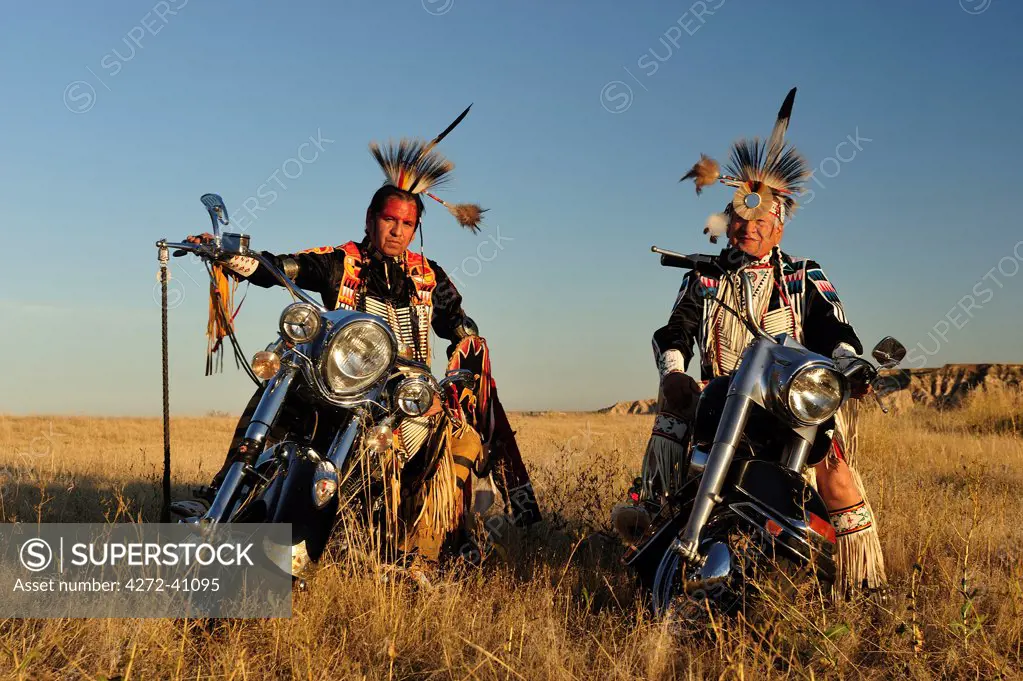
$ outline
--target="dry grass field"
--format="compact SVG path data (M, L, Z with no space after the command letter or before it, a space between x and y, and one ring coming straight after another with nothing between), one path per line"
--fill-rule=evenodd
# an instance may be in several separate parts
M791 603L763 603L744 617L714 623L702 632L682 634L671 624L649 618L628 573L617 564L618 548L605 536L609 507L621 497L638 464L652 417L584 414L512 415L547 520L541 526L507 538L505 550L479 569L449 571L429 591L403 579L381 579L385 566L336 562L323 567L308 592L297 593L291 620L225 621L213 626L186 620L0 620L0 672L19 679L520 679L754 679L787 678L1014 679L1023 676L1023 401L1019 393L977 393L957 411L910 410L897 415L867 414L862 425L860 467L879 517L891 588L887 599L826 603L807 595ZM54 417L0 417L0 520L33 522L154 520L158 515L162 453L159 420ZM174 478L178 495L206 480L218 464L233 424L229 418L177 419L173 422Z

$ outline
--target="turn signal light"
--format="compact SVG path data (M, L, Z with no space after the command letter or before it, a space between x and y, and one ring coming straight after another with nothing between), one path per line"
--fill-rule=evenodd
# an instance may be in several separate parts
M367 448L377 454L381 454L387 451L391 448L393 440L393 432L391 428L385 425L380 425L373 428L367 433L365 444Z
M835 529L829 521L818 516L812 513L807 513L810 529L816 534L820 536L830 543L833 544L837 543L837 539Z
M278 372L281 366L281 362L280 358L276 353L268 351L260 351L255 353L251 362L251 367L254 374L261 380L268 380L274 377Z

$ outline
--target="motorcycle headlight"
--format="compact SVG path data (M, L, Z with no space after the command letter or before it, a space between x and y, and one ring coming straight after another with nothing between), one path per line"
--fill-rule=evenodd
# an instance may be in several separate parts
M321 325L320 313L312 306L306 303L295 303L285 308L280 318L279 327L281 334L290 341L297 344L306 343L314 339L319 332Z
M434 392L426 380L416 377L403 380L395 389L394 400L397 406L401 411L410 416L419 416L426 412L432 404Z
M395 354L394 340L389 332L379 323L367 320L357 320L348 323L337 330L328 342L322 361L323 376L328 388L338 395L347 396L361 392L376 383L389 369L393 363Z
M786 393L786 401L789 410L796 420L806 425L817 425L831 417L841 405L845 390L844 377L834 369L824 366L808 366L798 371L789 382Z

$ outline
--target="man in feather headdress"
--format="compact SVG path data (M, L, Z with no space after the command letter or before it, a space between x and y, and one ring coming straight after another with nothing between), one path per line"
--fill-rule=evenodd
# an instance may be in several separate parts
M766 144L758 139L736 141L723 177L716 161L705 156L681 179L695 179L697 192L718 181L736 189L733 198L721 214L713 215L704 231L715 244L719 235L727 237L728 245L716 259L725 276L708 276L694 271L686 274L667 324L653 333L653 351L661 377L658 413L643 463L642 484L629 495L639 504L617 506L616 525L624 535L634 534L645 526L644 504L681 485L682 458L701 386L685 373L698 346L703 381L732 373L753 336L723 305L743 310L738 274L743 273L752 280L753 309L760 314L759 324L771 335L787 333L812 351L830 357L861 354L862 346L846 316L836 291L817 262L789 255L779 248L785 228L796 207L795 197L810 174L806 162L784 139L796 90L791 90L783 104L773 132ZM874 518L859 477L851 465L855 437L850 419L856 404L851 403L839 413L829 455L812 470L815 483L829 509L838 540L840 584L846 587L880 588L885 584L885 571Z
M387 320L398 341L399 353L428 365L431 361L430 329L451 344L447 347L448 369L469 369L476 380L458 396L464 420L462 426L453 427L437 402L425 416L405 420L398 438L409 457L436 440L438 429L451 428L450 435L441 439L449 444L450 456L437 457L438 469L429 473L418 500L421 507L441 498L445 508L433 508L427 513L407 508L416 527L407 534L406 546L432 562L438 558L444 540L462 528L471 495L472 477L492 478L517 523L525 526L539 520L538 506L513 433L499 399L491 372L488 345L462 307L462 297L441 266L409 248L421 228L425 195L445 206L464 228L477 233L484 209L472 204L449 204L432 193L447 180L454 165L438 153L434 147L468 114L469 107L433 141L405 140L383 147L373 142L369 148L386 175L385 184L373 195L366 212L364 238L337 246L326 246L279 256L265 251L263 255L302 288L319 293L327 309L347 309L373 314ZM278 280L251 258L236 255L225 263L234 276L262 287L278 286ZM209 491L213 493L243 440L247 413L239 423L225 464ZM452 483L457 489L431 494L431 481ZM261 391L257 391L246 412L256 408ZM213 237L206 234L186 239L196 243Z

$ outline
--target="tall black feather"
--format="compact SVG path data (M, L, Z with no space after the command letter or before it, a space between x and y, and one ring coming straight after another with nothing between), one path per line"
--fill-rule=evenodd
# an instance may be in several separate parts
M471 108L472 104L470 104L453 122L431 141L427 148L427 151L446 137L465 117Z
M787 131L797 89L798 88L792 88L787 95L778 113L778 116L767 145L766 166L772 166L777 159L781 154L784 147L784 139Z
M472 105L471 103L461 114L428 144L423 148L420 156L424 157L431 152L433 148L449 134L454 128L458 126L468 113ZM410 188L410 191L415 192L418 183L418 179Z

